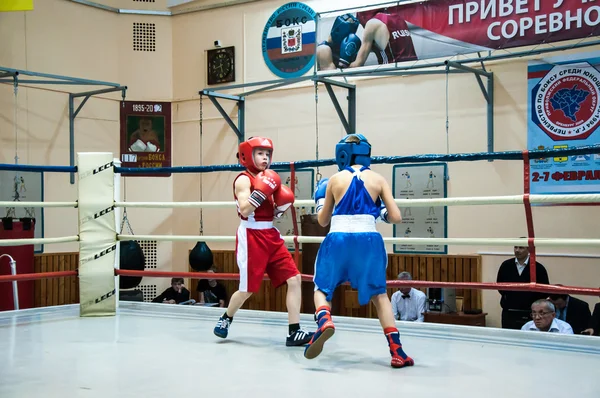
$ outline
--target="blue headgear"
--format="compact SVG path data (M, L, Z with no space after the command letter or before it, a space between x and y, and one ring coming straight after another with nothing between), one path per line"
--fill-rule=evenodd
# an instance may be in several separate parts
M330 33L333 43L337 45L340 45L343 39L347 37L350 34L356 34L358 28L360 24L358 19L354 15L350 14L346 14L337 16L334 22Z
M336 147L336 162L340 171L347 167L358 164L369 167L371 162L371 146L365 136L361 134L351 134L340 140ZM350 137L355 137L359 139L359 142L348 142Z

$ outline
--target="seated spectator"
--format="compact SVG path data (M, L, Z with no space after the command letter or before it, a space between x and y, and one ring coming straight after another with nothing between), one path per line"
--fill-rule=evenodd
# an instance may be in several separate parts
M600 336L600 303L596 303L594 308L593 313L590 319L590 321L589 328L586 329L581 333L593 336Z
M208 280L200 280L198 284L196 289L199 294L199 304L215 304L214 306L222 307L226 307L227 295L224 285L214 279L210 279ZM216 271L214 269L210 269L206 272L214 273Z
M190 292L183 285L184 281L183 278L171 278L171 287L168 288L161 294L154 299L153 302L158 303L175 304L179 304L187 302L190 300Z
M584 301L571 296L567 294L552 294L547 298L554 304L556 311L556 319L558 319L566 322L572 327L574 334L579 334L589 327L591 315L589 304Z
M420 322L424 322L424 316L423 314L426 310L426 295L419 290L406 286L401 288L391 296L391 300L393 315L396 320ZM401 280L412 280L412 275L408 272L401 272L396 279Z
M569 324L555 318L555 309L554 304L550 301L545 299L541 299L535 301L531 306L531 316L533 320L526 323L521 329L525 331L539 331L564 334L573 334L573 330Z

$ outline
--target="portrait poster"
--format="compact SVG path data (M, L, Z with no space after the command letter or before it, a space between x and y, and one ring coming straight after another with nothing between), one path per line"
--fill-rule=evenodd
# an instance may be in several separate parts
M172 149L171 102L163 102L125 101L121 103L120 125L120 157L122 167L137 168L149 168L172 167ZM122 176L142 176L169 177L171 173L150 173L132 174L123 173Z

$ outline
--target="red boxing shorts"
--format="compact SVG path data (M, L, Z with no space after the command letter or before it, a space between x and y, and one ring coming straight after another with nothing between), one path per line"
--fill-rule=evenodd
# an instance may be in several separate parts
M242 220L237 230L236 243L236 257L240 275L239 291L254 293L259 291L265 272L269 275L272 285L276 288L284 284L290 278L300 274L295 263L282 238L279 231L273 227L272 222L262 221L246 221Z

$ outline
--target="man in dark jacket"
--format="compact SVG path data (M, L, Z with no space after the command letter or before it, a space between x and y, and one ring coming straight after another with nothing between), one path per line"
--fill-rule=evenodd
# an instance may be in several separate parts
M586 302L566 294L552 294L547 298L555 305L556 313L556 318L566 322L570 324L573 330L574 334L581 334L581 332L588 328L590 324L591 314L588 302Z
M516 329L520 330L524 324L531 320L530 314L532 303L539 299L545 299L548 293L518 291L498 290L502 297L500 302L502 309L502 328L512 329ZM507 260L502 263L497 274L497 283L528 283L531 281L530 276L529 251L527 247L515 246L514 249L515 257ZM544 266L540 263L536 261L536 282L540 284L549 284L548 274Z
M582 333L595 336L600 336L600 303L595 304L595 305L593 313L590 319L590 323L588 328Z

